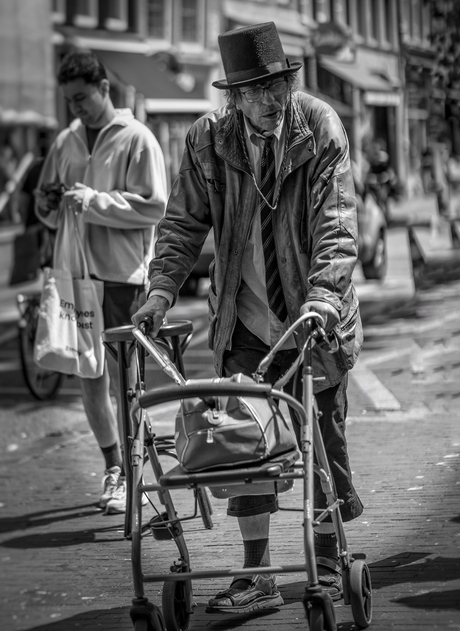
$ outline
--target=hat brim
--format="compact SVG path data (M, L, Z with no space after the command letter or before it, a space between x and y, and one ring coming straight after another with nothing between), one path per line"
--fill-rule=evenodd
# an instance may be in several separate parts
M218 89L227 89L243 87L260 83L265 81L295 73L304 65L299 62L293 62L289 67L276 72L265 74L246 80L230 83L223 79L212 83L212 86Z

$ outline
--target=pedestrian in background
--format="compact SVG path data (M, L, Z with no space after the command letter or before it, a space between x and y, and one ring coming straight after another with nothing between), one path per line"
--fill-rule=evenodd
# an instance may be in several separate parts
M134 117L130 109L115 109L109 93L110 87L105 68L94 54L84 51L76 51L68 54L62 61L57 78L64 97L75 120L57 136L46 158L36 193L36 211L41 221L51 228L58 228L63 213L77 212L90 274L94 278L104 281L103 311L105 328L129 324L131 316L144 302L148 263L152 255L154 227L163 215L167 197L166 173L162 151L152 132ZM82 398L88 420L105 460L100 506L108 513L124 513L126 506L126 485L116 411L111 400L110 392L120 399L116 361L108 355L103 377L92 379L81 379ZM66 190L61 201L56 193L62 185Z
M210 320L209 339L219 377L241 372L251 376L264 356L300 315L311 310L320 313L327 331L335 331L341 343L335 356L316 346L313 354L316 394L322 415L320 424L338 495L344 502L340 508L344 522L359 516L364 509L352 483L344 431L347 408L347 371L353 366L362 344L362 329L352 275L357 258L357 218L348 140L338 116L329 104L295 89L295 77L302 64L290 64L284 54L275 24L271 22L226 32L218 37L226 79L212 84L226 93L227 105L200 118L189 130L180 172L171 192L164 219L159 224L154 258L150 264L149 299L133 318L135 325L150 318L155 336L168 309L174 305L179 289L191 271L210 229L214 228L215 258L210 271L211 284L209 292ZM209 602L208 612L245 613L284 604L273 575L258 575L258 568L270 565L269 531L270 515L278 509L276 495L248 495L228 499L228 515L237 517L244 545L244 567L249 569L246 577L239 577ZM333 524L329 521L315 527L315 550L321 583L335 600L342 596L341 570ZM271 366L266 379L273 384L299 356L296 340L290 339ZM326 507L326 498L315 478L315 507ZM286 387L301 400L300 373ZM294 414L293 424L299 439L299 420Z

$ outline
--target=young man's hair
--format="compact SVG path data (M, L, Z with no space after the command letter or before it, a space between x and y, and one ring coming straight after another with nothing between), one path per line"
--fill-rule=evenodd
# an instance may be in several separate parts
M67 54L62 61L58 72L57 79L59 85L65 84L75 80L82 79L87 83L97 85L104 79L107 79L107 74L104 66L94 53L85 51L75 51Z

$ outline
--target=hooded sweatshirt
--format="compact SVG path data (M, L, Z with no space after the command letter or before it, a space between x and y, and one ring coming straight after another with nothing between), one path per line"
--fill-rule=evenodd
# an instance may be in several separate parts
M152 132L143 124L136 120L129 109L117 110L115 118L100 130L91 154L88 148L86 129L79 119L75 120L57 136L45 161L39 184L59 183L70 189L78 182L87 186L83 204L83 211L79 217L85 252L90 274L102 280L135 284L145 284L147 277L147 268L152 255L154 227L164 214L167 197L166 175L163 155L158 142ZM51 228L59 228L61 214L67 210L63 201L59 209L44 216L37 207L38 218Z

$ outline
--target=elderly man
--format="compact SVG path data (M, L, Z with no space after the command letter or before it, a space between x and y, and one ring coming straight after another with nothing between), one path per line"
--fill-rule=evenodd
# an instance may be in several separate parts
M160 327L167 310L174 305L179 289L193 267L211 226L215 236L215 259L210 269L209 312L209 341L218 375L252 374L260 361L299 315L312 309L322 316L327 331L335 330L341 345L335 356L316 346L314 360L317 401L322 412L321 429L339 497L344 501L340 511L344 522L359 517L363 508L352 483L345 438L347 371L353 366L363 342L357 297L351 279L357 256L357 219L348 141L339 118L328 104L294 89L296 75L302 64L287 61L274 22L229 31L218 38L226 79L212 84L225 92L227 105L200 118L190 129L180 170L159 228L154 258L151 262L149 296L145 305L133 317L134 324L150 319L154 336ZM237 517L244 545L244 567L248 569L247 577L239 577L209 602L208 612L244 613L283 605L274 575L258 574L258 568L270 566L269 532L270 514L278 509L276 495L247 495L229 499L228 514ZM315 527L315 551L320 582L335 600L341 597L342 588L336 536L331 522ZM273 383L297 357L296 341L292 338L279 353L266 377ZM326 507L325 497L315 480L315 507ZM300 375L293 378L286 388L300 398ZM299 437L299 419L293 418L294 429Z

